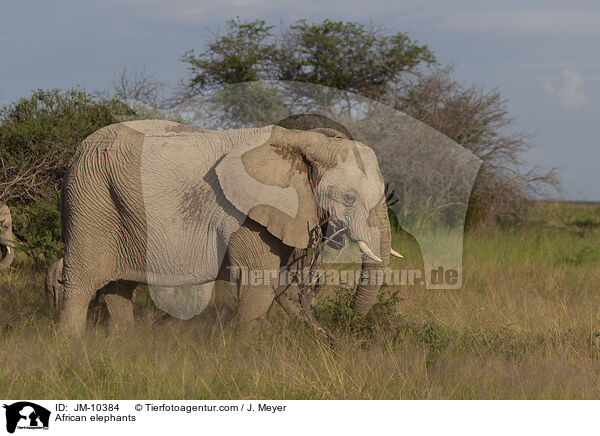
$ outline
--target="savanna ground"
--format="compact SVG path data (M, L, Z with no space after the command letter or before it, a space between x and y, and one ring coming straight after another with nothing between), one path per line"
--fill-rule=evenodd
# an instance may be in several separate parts
M402 288L394 295L390 288L367 320L354 318L348 308L348 293L321 294L318 306L323 321L336 330L342 339L334 346L325 344L300 323L291 321L279 310L274 310L269 321L256 339L248 342L236 338L225 323L233 303L233 288L223 285L219 299L201 315L187 322L167 317L152 306L145 288L136 290L137 331L118 336L109 334L101 324L91 327L84 338L73 339L61 336L56 323L57 314L46 306L43 288L44 271L37 271L21 256L0 278L0 396L5 398L60 399L249 399L513 399L600 398L600 206L558 203L539 203L533 211L529 223L520 226L478 229L467 233L464 248L464 287L457 291L434 291L413 287ZM394 247L401 247L407 259L396 267L419 267L420 255L416 244L395 235Z

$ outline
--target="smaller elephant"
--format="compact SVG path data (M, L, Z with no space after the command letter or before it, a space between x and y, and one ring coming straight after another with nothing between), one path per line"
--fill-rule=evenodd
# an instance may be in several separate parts
M108 311L109 319L109 325L112 330L120 330L134 328L133 306L132 299L136 284L125 282L114 282L108 284L97 292L96 297L90 302L90 308L92 309L104 304ZM54 309L58 310L62 309L65 298L64 288L62 280L63 274L63 257L50 265L47 271L45 281L46 296L49 303Z

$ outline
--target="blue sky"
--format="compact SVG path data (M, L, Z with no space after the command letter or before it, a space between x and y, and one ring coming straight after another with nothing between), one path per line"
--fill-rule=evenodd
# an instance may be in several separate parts
M393 31L404 31L412 38L429 45L441 61L455 63L457 80L468 84L476 82L488 88L497 87L507 100L510 114L516 119L515 130L536 134L532 142L535 148L525 157L527 162L547 168L560 166L565 198L581 200L600 200L599 149L596 131L600 106L600 2L512 1L497 2L469 0L451 1L316 0L238 0L228 3L220 1L164 0L42 1L22 0L18 1L0 0L0 104L5 104L38 88L66 88L79 84L89 90L108 89L114 75L124 67L144 67L162 81L173 85L186 74L185 66L179 59L183 52L192 48L201 49L210 34L225 29L224 21L237 15L244 20L262 18L273 24L289 24L299 18L318 20L326 18L371 22Z

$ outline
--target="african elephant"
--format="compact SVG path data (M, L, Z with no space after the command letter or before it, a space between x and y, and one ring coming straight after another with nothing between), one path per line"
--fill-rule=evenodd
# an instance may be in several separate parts
M233 274L238 283L237 319L244 329L252 330L265 315L275 299L279 272L315 243L315 233L327 221L344 227L346 235L357 243L363 253L362 274L368 278L387 265L391 249L391 238L382 178L374 152L364 144L319 132L290 130L276 126L220 131L207 131L167 121L148 120L127 122L104 127L86 138L78 148L63 182L61 210L65 247L63 281L65 299L61 317L61 324L70 331L81 331L85 325L87 307L97 290L114 281L125 283L115 298L118 304L128 306L135 283L145 283L152 289L193 285L210 297L216 279L229 279ZM357 287L353 304L358 313L366 314L375 301L380 285L366 280ZM256 284L241 281L241 270L272 272L271 279Z
M12 231L12 220L10 210L6 204L0 203L0 244L4 249L4 255L0 261L0 271L7 269L10 266L14 259L14 239Z

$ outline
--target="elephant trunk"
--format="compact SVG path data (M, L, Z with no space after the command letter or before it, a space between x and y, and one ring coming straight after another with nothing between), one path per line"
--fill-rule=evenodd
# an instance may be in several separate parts
M381 201L374 209L369 219L369 225L376 227L379 232L379 245L378 256L382 262L375 262L365 256L363 261L361 279L357 287L353 303L353 308L362 315L366 315L376 301L378 293L383 281L384 271L388 264L391 247L391 237L389 220L385 201Z
M0 223L3 230L0 234L0 245L4 247L5 253L4 257L0 261L0 271L7 269L10 266L14 259L14 237L12 231L12 223L9 210L7 206L3 205L0 209L0 216L4 217Z
M64 297L64 290L62 278L63 268L63 257L50 265L47 271L45 282L46 292L47 299L52 307L58 310L62 308Z

